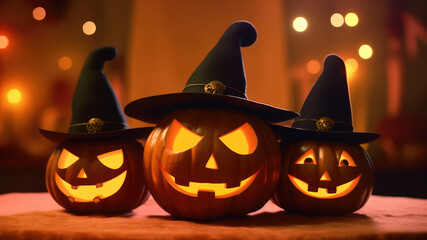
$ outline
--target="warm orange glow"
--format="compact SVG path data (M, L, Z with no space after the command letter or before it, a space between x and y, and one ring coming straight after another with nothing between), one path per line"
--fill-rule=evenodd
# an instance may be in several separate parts
M320 61L315 60L311 60L307 63L306 68L307 66L307 71L312 74L316 74L320 71L321 67L320 63L318 62Z
M165 145L168 150L175 152L180 152L185 151L194 147L203 137L195 133L188 129L182 124L178 121L174 119L169 127L165 141Z
M188 196L194 197L198 197L199 191L206 192L211 192L215 193L215 198L217 199L228 198L239 194L246 190L253 182L260 171L259 170L254 174L240 182L240 186L229 188L226 187L226 183L207 183L189 182L189 186L185 186L181 185L175 183L175 177L169 174L163 167L159 162L159 165L164 177L167 181L173 188L179 192Z
M56 184L62 193L68 197L71 202L92 202L96 203L103 199L107 198L119 191L123 184L127 175L127 171L124 172L112 179L108 181L94 185L85 185L73 186L64 180L55 172L55 180Z
M59 157L58 162L57 164L58 168L63 169L67 168L76 162L76 161L80 158L70 152L66 149L63 149Z
M331 16L330 21L332 26L337 27L337 28L342 26L344 23L344 18L341 14L337 13L335 13Z
M8 102L12 104L16 104L21 102L22 98L22 96L21 92L17 89L10 89L7 93L6 95L7 99Z
M352 76L352 74L356 72L358 68L358 63L356 59L352 58L347 58L349 59L345 60L345 63L347 75L348 77Z
M4 35L0 35L0 49L4 49L8 47L9 43L9 39L5 36Z
M307 151L294 163L297 164L312 164L317 165L317 163L313 149L311 149Z
M79 173L78 172L77 178L87 178L87 175L83 169L83 167Z
M364 59L368 59L372 57L373 53L373 51L371 47L369 45L366 44L362 45L359 49L359 56Z
M228 148L237 153L243 155L247 155L253 153L257 147L258 142L256 134L252 127L249 123L246 123L234 130L218 138L228 147Z
M328 172L326 170L321 177L320 180L321 181L331 181L331 178Z
M87 35L93 35L96 31L96 27L95 23L91 21L88 21L84 23L82 27L83 32Z
M345 166L350 166L355 167L356 165L353 159L349 153L345 151L342 151L339 162L339 165L340 167Z
M36 7L33 11L33 17L34 19L39 21L44 19L46 16L46 12L44 8L42 7Z
M358 175L357 177L350 181L344 184L337 186L336 191L335 193L328 193L327 188L318 188L317 192L314 192L308 191L308 184L305 182L288 174L288 176L290 180L297 189L301 192L310 197L321 199L332 199L341 197L346 195L352 191L357 185L362 175Z
M347 14L346 13L345 19L345 23L350 27L355 27L358 23L359 20L357 14L356 14L352 12L351 12Z
M62 70L67 70L71 68L72 66L72 62L71 58L67 56L65 56L61 57L58 61L58 67Z
M102 164L109 168L113 169L117 169L121 167L123 163L124 159L123 153L122 149L118 149L120 150L117 150L102 154L103 155L98 155L97 157Z
M218 166L215 159L213 154L211 154L210 158L208 160L207 164L205 166L206 168L211 169L218 169Z
M306 19L302 17L298 17L294 19L293 23L293 27L295 31L299 32L303 32L307 29L308 25L308 23Z

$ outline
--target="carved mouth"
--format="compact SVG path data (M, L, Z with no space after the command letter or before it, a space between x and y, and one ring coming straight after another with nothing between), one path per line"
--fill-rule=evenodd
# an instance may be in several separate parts
M97 183L96 185L83 185L73 186L64 180L55 172L55 181L58 187L64 195L66 195L71 202L92 202L97 203L101 200L109 197L116 193L122 186L124 182L126 177L127 171L125 171L113 179L101 183Z
M337 187L332 189L330 188L326 188L314 187L299 179L289 174L288 175L288 176L291 181L296 188L300 191L306 195L314 198L325 199L332 199L341 197L346 195L352 191L357 185L361 177L361 175L359 175L352 180L348 182L338 186Z
M210 192L215 194L216 199L228 198L239 194L246 190L253 182L261 169L249 177L241 181L239 186L235 187L227 188L227 183L207 183L193 182L189 182L188 186L180 185L175 182L175 177L169 174L163 167L159 162L159 165L164 177L171 186L177 191L189 196L194 197L198 197L200 192Z

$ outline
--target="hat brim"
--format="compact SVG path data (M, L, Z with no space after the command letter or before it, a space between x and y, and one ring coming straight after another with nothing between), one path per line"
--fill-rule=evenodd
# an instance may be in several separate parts
M359 132L337 131L331 131L327 132L323 131L314 131L303 129L274 125L270 125L273 131L280 140L285 141L292 141L313 140L317 141L338 142L347 142L360 144L365 143L371 142L380 137L380 135L375 133Z
M89 140L93 139L108 138L127 138L140 139L147 138L148 136L154 128L152 127L145 127L143 128L137 128L118 130L112 131L108 131L96 133L81 133L77 134L71 133L65 133L50 131L42 129L39 129L39 132L46 138L52 141L57 142L62 142L66 140L79 139Z
M156 123L167 114L181 108L191 108L195 107L212 108L229 108L234 109L255 115L264 120L271 123L276 123L289 120L299 116L300 115L294 112L249 100L243 98L226 95L199 93L175 93L171 94L159 95L139 99L132 102L127 105L124 110L127 116L149 123Z

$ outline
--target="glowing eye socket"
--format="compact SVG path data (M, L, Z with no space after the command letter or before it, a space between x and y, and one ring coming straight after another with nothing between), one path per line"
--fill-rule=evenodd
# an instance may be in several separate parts
M167 135L165 139L165 145L168 150L175 152L180 152L185 151L194 147L203 137L193 132L188 129L178 121L174 119L171 124L168 130Z
M65 149L63 149L58 160L58 168L63 169L67 168L77 161L79 158L67 150Z
M246 123L234 130L218 138L228 147L228 148L237 153L241 155L247 155L253 153L257 147L257 137L255 132L249 123Z
M118 149L120 150L117 150L105 153L97 156L97 157L102 164L109 168L113 169L117 169L121 167L123 163L124 158L122 149Z
M315 157L313 149L311 149L307 151L294 163L297 164L308 164L317 165L317 160L316 162Z
M353 159L350 155L350 154L345 151L342 151L340 159L338 165L339 167L348 166L356 166L356 165Z

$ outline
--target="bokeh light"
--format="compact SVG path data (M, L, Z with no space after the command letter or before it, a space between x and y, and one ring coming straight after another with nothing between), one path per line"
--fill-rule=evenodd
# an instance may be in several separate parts
M306 30L308 26L308 23L306 19L302 17L298 17L294 19L293 24L293 28L298 32L302 32Z
M335 13L331 16L330 21L332 26L337 27L337 28L342 26L344 23L344 18L341 14L337 13Z
M356 14L352 12L351 12L347 14L346 14L345 18L345 22L349 27L353 27L357 25L359 21L359 19L357 15L358 14Z
M359 64L358 63L356 59L352 58L349 58L345 60L345 63L347 75L348 78L351 78L353 75L358 69Z
M39 21L43 20L46 16L46 12L44 8L42 7L36 7L33 11L33 17L34 19Z
M311 60L307 63L306 68L307 66L307 71L312 74L316 74L320 71L321 67L320 62L316 60Z
M366 44L362 45L359 49L359 56L364 59L368 59L372 57L373 53L373 51L371 47L369 45Z
M87 35L93 35L96 31L96 27L95 23L91 21L88 21L84 23L82 27L83 32Z
M67 56L65 56L61 57L58 61L58 67L62 70L67 70L71 68L72 66L72 60L71 58Z
M8 47L9 43L9 41L7 37L3 35L0 35L0 49L4 49Z
M21 93L18 89L14 88L15 89L10 89L7 93L7 100L9 103L16 104L20 102L21 102L22 98L22 94Z

